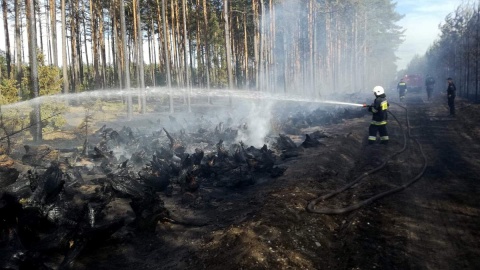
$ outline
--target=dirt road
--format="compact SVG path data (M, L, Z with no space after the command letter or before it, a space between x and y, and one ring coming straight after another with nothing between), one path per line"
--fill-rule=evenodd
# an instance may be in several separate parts
M324 141L325 147L306 149L300 158L286 162L289 168L282 178L267 187L256 187L255 193L265 195L265 200L245 222L215 231L214 236L202 245L198 255L203 267L214 269L240 268L251 269L480 269L480 199L480 141L474 130L478 119L478 107L458 101L458 118L447 117L448 110L441 96L432 101L425 101L420 94L408 96L406 103L409 113L412 138L419 140L428 161L426 171L421 179L403 191L389 196L348 214L330 216L309 213L304 209L308 202L317 196L328 193L342 186L364 172L378 165L393 152L397 151L403 147L402 128L391 119L390 124L391 143L386 147L382 145L367 146L365 140L369 120L368 116L326 128L334 136ZM397 187L408 182L422 170L423 160L419 147L409 138L406 151L389 161L383 170L362 180L359 184L319 206L337 208L361 201L381 192ZM406 118L404 110L392 104L391 109L406 128Z
M364 209L365 221L376 225L363 227L348 232L349 235L354 234L356 245L347 247L350 254L356 254L350 262L346 264L346 268L358 268L365 269L374 266L383 269L480 269L480 203L478 196L480 189L480 142L478 137L473 138L465 123L472 116L459 109L457 118L447 117L448 111L441 99L433 102L426 102L417 96L410 97L407 101L412 128L411 133L422 145L428 160L428 166L423 178L405 191L377 203L382 206L378 212L370 208ZM418 153L411 152L399 165L406 171L413 167L418 160ZM468 106L460 102L460 107Z

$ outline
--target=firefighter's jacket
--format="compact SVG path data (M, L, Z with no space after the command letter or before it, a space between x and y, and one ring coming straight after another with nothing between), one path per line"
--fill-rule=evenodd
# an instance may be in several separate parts
M401 92L405 91L406 89L407 91L407 86L406 82L399 82L397 86L397 90Z
M447 93L448 97L455 97L456 95L456 88L454 84L455 83L449 83L447 90Z
M376 125L383 125L387 124L388 113L387 112L389 104L384 93L381 95L377 96L373 104L367 110L373 113L372 120L371 124Z
M427 88L432 87L434 86L435 82L434 78L432 77L427 77L425 84Z

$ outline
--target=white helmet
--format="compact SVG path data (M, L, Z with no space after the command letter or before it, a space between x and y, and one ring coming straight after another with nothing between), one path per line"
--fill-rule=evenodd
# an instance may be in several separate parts
M373 89L373 91L377 97L378 96L381 95L385 93L384 88L381 86L375 86Z

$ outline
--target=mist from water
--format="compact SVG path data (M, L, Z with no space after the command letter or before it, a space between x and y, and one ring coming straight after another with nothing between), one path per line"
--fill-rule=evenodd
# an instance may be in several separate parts
M160 87L145 89L144 93L140 93L138 89L128 90L102 90L88 91L79 93L59 94L47 96L42 96L32 99L10 104L2 105L2 109L5 110L12 109L24 106L32 107L34 104L38 103L42 104L47 102L56 101L76 101L87 102L96 99L101 99L106 100L114 98L126 98L128 95L133 96L137 96L142 94L148 97L163 97L171 94L174 97L182 97L188 94L186 90L181 88L171 92L166 88ZM276 94L256 91L242 90L212 90L208 91L204 89L197 88L191 90L190 93L191 97L219 97L254 100L275 101L285 101L298 102L317 103L343 105L356 106L362 106L362 104L351 103L340 101L321 99L304 98L296 95Z
M138 119L142 118L155 120L159 119L161 114L164 117L170 114L166 112L150 112L145 115L134 114L134 120L129 122L124 118L123 126L135 125L147 134L159 130L164 127L170 132L175 133L182 129L188 132L196 132L200 127L212 130L218 123L229 124L228 128L238 129L237 142L243 142L248 145L259 147L266 143L265 139L272 131L273 112L276 105L288 103L302 105L302 109L308 109L312 111L319 108L329 106L351 106L362 107L362 104L331 100L304 98L294 95L275 94L256 91L238 90L223 90L217 89L209 91L202 89L191 89L190 94L191 98L204 98L208 96L214 100L215 106L204 104L207 111L200 113L196 112L188 113L185 104L176 105L177 110L181 107L181 112L175 112L174 116L178 118L176 123L166 120L154 124L147 124L143 127L139 127ZM43 104L53 102L75 101L76 106L85 103L90 103L100 100L104 101L125 99L129 95L135 97L141 94L137 88L131 90L98 90L79 93L61 94L40 97L30 100L2 106L2 112L23 108L32 108L35 103ZM147 98L147 104L151 106L153 101L158 103L160 99L148 99L149 98L166 98L171 94L178 100L182 100L187 93L186 89L175 89L171 91L166 87L147 88L143 93ZM198 119L203 116L206 123L202 125ZM130 156L119 149L118 155ZM232 106L229 105L229 99L233 99ZM126 107L125 112L126 119Z

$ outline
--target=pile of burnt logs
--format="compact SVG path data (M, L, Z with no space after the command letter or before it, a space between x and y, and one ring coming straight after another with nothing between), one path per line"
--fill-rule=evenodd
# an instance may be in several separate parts
M311 148L325 146L322 140L331 136L321 131L316 131L312 133L303 135L305 136L304 141L298 145L288 136L284 134L280 134L276 141L273 145L279 153L280 159L284 160L287 159L296 157L300 155L302 151L306 148Z
M90 245L96 246L124 226L126 216L118 216L112 220L105 219L106 214L100 214L104 208L113 198L102 192L83 193L79 185L70 185L72 179L64 172L60 168L59 164L54 163L45 170L37 171L30 171L20 176L14 183L4 188L5 192L0 193L0 268L5 269L46 269L65 268L71 265L84 248Z
M0 147L0 249L0 269L37 269L66 268L72 265L86 247L95 247L109 239L142 232L152 232L156 229L158 222L163 220L176 221L162 201L167 197L179 198L186 207L192 207L203 187L230 190L253 185L262 179L271 179L281 176L287 168L279 166L278 158L283 159L297 156L305 148L322 146L321 140L327 135L320 132L307 134L303 143L298 145L286 135L280 135L272 150L265 145L259 149L235 140L239 132L249 129L246 124L235 127L229 121L218 123L211 131L204 124L193 131L186 132L175 118L170 117L170 121L181 128L172 133L163 127L149 134L127 127L117 130L104 126L88 139L82 148L56 149L46 145L26 146L21 162L12 160ZM320 120L300 114L286 122L293 129L314 124Z
M72 265L86 247L95 247L108 239L139 232L154 231L160 220L176 220L165 207L161 196L195 197L203 185L218 188L240 188L255 184L259 178L274 178L283 174L285 168L276 166L276 154L265 145L260 149L240 143L233 143L238 131L221 123L212 131L200 129L192 135L182 131L171 135L165 128L146 136L127 127L117 130L104 126L88 141L97 143L80 149L54 149L48 145L26 146L21 162L16 161L25 172L7 165L12 163L5 153L0 153L0 157L9 162L0 167L0 186L0 268L11 269L37 269L66 268ZM203 145L190 152L186 151L193 145Z

